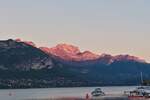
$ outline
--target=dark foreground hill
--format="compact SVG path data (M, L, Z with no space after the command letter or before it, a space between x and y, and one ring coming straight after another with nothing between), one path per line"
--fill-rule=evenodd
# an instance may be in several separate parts
M87 57L87 54L90 59L90 60L68 60L62 59L62 58L51 53L44 52L44 51L36 47L24 42L18 42L12 39L4 41L0 41L0 88L26 88L49 87L61 87L84 86L93 86L116 85L136 85L140 84L140 74L142 71L143 75L143 79L150 79L150 64L147 63L143 61L141 61L134 59L125 59L128 58L132 58L132 56L120 56L122 55L115 57L115 58L109 55L104 55L100 57L96 55L95 59L91 59L91 55L94 56L90 52L86 52L82 54L78 52L78 56L82 57ZM78 58L75 59L79 59L79 57Z

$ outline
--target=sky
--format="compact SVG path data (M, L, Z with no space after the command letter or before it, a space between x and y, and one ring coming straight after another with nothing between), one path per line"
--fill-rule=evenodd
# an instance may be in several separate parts
M150 0L0 0L0 39L2 40L11 38L15 39L16 38L20 38L24 40L30 40L35 42L39 46L45 46L52 47L59 43L63 43L72 44L78 46L82 50L89 50L99 54L106 53L114 55L123 54L128 54L137 56L142 58L150 62L150 45L149 47L150 39Z

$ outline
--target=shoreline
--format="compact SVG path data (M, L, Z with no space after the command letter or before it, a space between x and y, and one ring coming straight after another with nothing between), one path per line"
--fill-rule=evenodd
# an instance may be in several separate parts
M96 97L92 97L90 96L89 98L83 97L58 97L50 98L52 97L48 98L38 98L24 99L27 100L128 100L128 97L121 94L114 94L116 95L112 94L108 94L105 96Z
M63 88L61 89L65 88L69 88L67 89L72 88L91 88L104 87L109 87L107 88L112 87L117 87L119 86L115 85L111 85L113 86L88 86L74 87L54 87L40 88L41 87L37 88L0 88L0 90L19 90L26 89L24 90L28 89L26 90L31 89L56 89L54 88L59 89ZM120 86L118 87L136 87L139 85L122 85Z
M107 96L109 97L101 97L91 98L85 99L87 98L73 97L68 97L54 98L47 98L41 99L43 98L37 99L33 99L35 98L31 99L24 99L27 100L128 100L128 98L124 96L120 97L121 96L116 97L112 96L113 97Z

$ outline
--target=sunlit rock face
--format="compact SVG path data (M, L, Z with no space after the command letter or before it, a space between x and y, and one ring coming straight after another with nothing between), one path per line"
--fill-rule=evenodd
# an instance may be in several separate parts
M137 62L146 63L146 61L142 59L141 59L138 57L127 55L118 55L114 56L107 54L102 54L101 56L100 54L99 60L101 60L101 62L107 64L111 64L115 62L125 61L125 62L129 61L133 62Z
M114 56L113 59L116 61L130 61L143 62L143 63L146 62L145 60L141 59L138 57L127 55L116 55L118 56Z
M30 41L22 41L22 40L18 38L19 39L14 40L17 42L23 42L29 45L36 47L36 44L34 42Z
M104 63L109 64L110 64L116 61L128 61L143 62L144 64L145 60L144 60L134 56L126 55L119 55L113 56L109 54L103 54L99 55L91 52L89 51L87 51L81 52L79 48L75 46L66 44L59 44L56 46L51 48L45 47L40 47L40 49L49 54L54 55L68 61L82 61L95 60L99 60Z
M94 60L99 58L100 56L89 51L83 51L85 52L81 52L76 55L80 58L77 60Z
M89 51L85 51L81 52L79 48L76 46L68 44L59 44L54 47L39 47L39 49L50 55L53 55L60 58L64 60L71 61L82 61L95 60L99 60L104 63L106 64L110 64L116 61L132 61L145 63L146 61L137 57L128 55L119 55L113 56L109 54L103 54L99 55L91 52ZM17 39L14 41L18 42L22 42L26 44L31 46L36 47L35 43L31 41L24 41L20 39Z
M75 61L83 61L90 60L94 60L100 57L98 56L100 55L97 55L89 51L87 51L81 52L78 47L72 45L66 44L59 44L56 46L51 48L43 47L39 48L47 53L49 53L58 57L63 58L61 59L72 61L72 60Z

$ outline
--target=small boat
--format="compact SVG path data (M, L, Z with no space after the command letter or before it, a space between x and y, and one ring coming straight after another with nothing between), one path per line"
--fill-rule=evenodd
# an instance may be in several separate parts
M92 92L91 91L91 95L94 97L103 96L105 96L105 93L100 89L102 88L97 88Z
M141 98L150 98L150 87L148 86L139 86L141 87L137 87L135 90L131 91L125 91L125 93L128 97L129 98L138 98L136 99Z
M150 98L150 86L141 86L143 85L139 86L135 89L131 91L126 91L123 93L127 96L128 96L129 99L139 99L143 98L141 99L146 98ZM143 83L143 79L142 74L141 72L141 83Z

